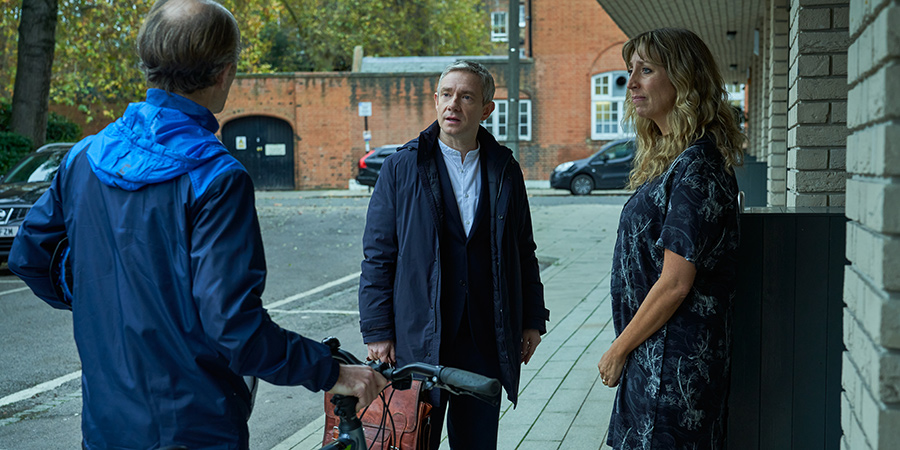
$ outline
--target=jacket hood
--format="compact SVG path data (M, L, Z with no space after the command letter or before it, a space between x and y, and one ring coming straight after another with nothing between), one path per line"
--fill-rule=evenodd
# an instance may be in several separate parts
M218 129L218 123L214 115L206 108L184 97L157 89L150 89L144 102L130 104L124 115L95 136L87 147L86 154L93 171L104 184L131 191L139 189L146 185L170 181L228 151L214 134Z

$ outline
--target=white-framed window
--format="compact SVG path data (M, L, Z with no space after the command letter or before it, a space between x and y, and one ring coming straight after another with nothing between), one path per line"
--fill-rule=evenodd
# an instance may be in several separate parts
M624 115L625 100L627 89L628 73L624 71L614 71L595 75L591 79L591 139L596 140L609 140L625 137L628 133L622 122Z
M742 109L744 105L744 84L740 84L736 83L732 84L728 84L726 83L725 87L729 97L729 102L733 105Z
M506 141L508 136L508 100L505 99L501 100L494 100L495 104L494 112L485 120L480 123L499 141ZM531 105L531 100L527 99L519 99L519 141L531 141L531 126L532 122Z
M508 14L504 11L495 11L491 13L491 42L508 42L508 19L507 21Z
M725 87L729 97L729 103L739 111L739 125L743 131L746 125L746 118L744 110L744 94L745 84L726 84Z
M519 8L519 15L518 19L519 23L519 28L523 30L526 26L525 5L520 3Z

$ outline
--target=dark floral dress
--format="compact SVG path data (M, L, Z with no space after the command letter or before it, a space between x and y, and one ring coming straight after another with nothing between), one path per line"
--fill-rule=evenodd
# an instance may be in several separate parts
M694 264L697 270L691 291L668 322L629 355L617 393L607 443L615 449L703 449L724 447L727 393L730 375L731 313L735 289L736 250L739 242L737 184L733 175L726 172L723 159L711 140L703 139L695 143L681 154L663 174L641 186L626 203L621 214L611 277L611 290L614 324L618 336L630 321L662 272L664 249L669 249Z

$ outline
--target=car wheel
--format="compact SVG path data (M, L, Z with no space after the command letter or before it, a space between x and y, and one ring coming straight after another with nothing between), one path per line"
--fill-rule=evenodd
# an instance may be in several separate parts
M572 181L570 187L572 194L577 195L588 195L593 189L593 182L592 178L588 175L584 174L580 174L575 177Z

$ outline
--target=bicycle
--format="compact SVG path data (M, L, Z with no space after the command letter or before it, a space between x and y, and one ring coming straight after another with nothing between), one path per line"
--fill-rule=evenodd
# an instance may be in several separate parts
M323 341L331 350L333 358L342 364L355 365L366 364L383 375L395 390L409 389L414 375L424 376L423 389L428 390L435 388L443 389L455 395L470 395L495 406L499 403L499 397L501 386L498 380L460 369L422 363L412 363L396 369L383 363L371 362L363 362L350 353L341 349L339 339L330 336ZM335 406L335 413L340 419L338 426L339 434L338 438L325 446L320 450L347 449L368 449L361 420L356 413L357 398L352 396L334 395L331 401ZM384 399L382 394L381 401L386 402L385 412L390 403ZM383 422L381 432L386 432Z

